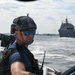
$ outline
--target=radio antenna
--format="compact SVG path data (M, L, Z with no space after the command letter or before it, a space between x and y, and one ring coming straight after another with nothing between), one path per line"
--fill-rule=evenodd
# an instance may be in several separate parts
M45 58L46 51L44 51L43 61L42 64L41 69L43 69L44 62Z

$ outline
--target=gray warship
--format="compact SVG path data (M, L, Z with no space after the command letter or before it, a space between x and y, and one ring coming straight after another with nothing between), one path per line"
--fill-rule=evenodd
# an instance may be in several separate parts
M67 18L65 23L62 22L60 29L58 30L60 37L75 37L75 29L74 25L68 22L68 20Z

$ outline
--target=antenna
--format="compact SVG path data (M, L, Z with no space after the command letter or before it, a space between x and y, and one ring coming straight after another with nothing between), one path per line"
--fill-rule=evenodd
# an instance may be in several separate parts
M42 64L41 69L43 69L44 62L45 58L46 51L44 51L44 55Z
M28 12L27 17L29 17L29 13Z

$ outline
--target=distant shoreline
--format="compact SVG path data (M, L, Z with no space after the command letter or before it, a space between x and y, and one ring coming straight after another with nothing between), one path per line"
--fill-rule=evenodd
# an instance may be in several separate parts
M42 35L51 36L59 36L59 34L35 34L38 35L44 36Z

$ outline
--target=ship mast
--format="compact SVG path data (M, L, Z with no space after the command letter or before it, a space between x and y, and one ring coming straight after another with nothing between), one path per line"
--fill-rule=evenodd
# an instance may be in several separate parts
M66 17L66 23L68 23L68 19Z

